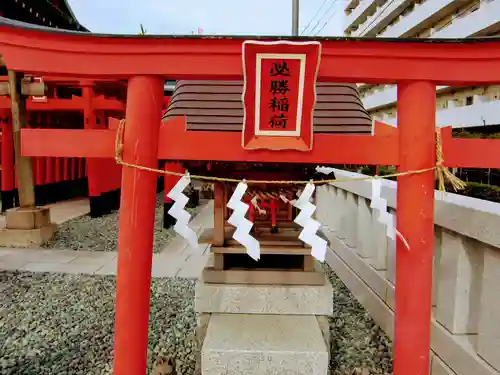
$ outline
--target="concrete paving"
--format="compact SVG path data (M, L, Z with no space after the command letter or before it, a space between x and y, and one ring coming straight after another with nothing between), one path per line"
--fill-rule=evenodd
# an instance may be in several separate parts
M117 267L117 252L87 251L61 250L9 248L0 248L0 270L14 270L36 272L55 272L77 274L116 275ZM160 253L153 254L152 277L173 277L198 278L209 256L209 246L200 244L198 249L191 249L185 240L176 235ZM210 227L212 222L213 204L210 200L192 220L190 226L200 234L205 228ZM57 205L51 212L54 221L63 220L70 215L76 215L84 209L84 202L77 205L66 205L61 208Z
M90 212L90 205L89 200L85 198L86 199L77 199L59 202L47 205L50 209L51 222L55 224L59 225L65 222L85 215ZM0 229L5 227L5 216L0 214Z

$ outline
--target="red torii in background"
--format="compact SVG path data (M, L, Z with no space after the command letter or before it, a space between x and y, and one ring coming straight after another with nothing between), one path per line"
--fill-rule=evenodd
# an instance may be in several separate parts
M105 128L109 115L120 117L124 115L125 109L124 97L126 86L124 82L96 80L81 80L77 78L52 76L48 77L26 77L27 81L36 80L46 95L26 99L27 125L32 128ZM81 184L88 179L91 214L98 214L98 210L93 211L102 200L100 195L119 189L121 178L121 167L108 160L89 159L86 164L84 158L50 157L34 157L33 162L33 170L35 189L35 202L41 206L56 200L87 194L86 184ZM2 132L0 140L2 146L0 155L1 175L2 211L11 208L14 200L14 190L19 183L15 177L13 133L10 97L0 95L0 125ZM7 76L0 76L0 85L8 88ZM77 88L81 88L80 95L74 95L78 92ZM121 101L118 94L123 93ZM60 97L61 89L64 97ZM99 91L95 92L96 85ZM109 98L110 93L113 98Z
M164 79L242 80L242 43L245 38L225 37L172 37L142 36L124 37L76 34L24 29L0 25L0 50L8 69L42 75L58 75L89 78L129 79L123 157L125 162L156 168L159 160L203 160L293 162L324 164L360 164L397 165L400 172L430 168L435 165L435 137L436 85L454 85L500 83L500 39L451 41L421 40L360 40L340 38L315 39L322 42L322 59L317 81L383 83L398 83L398 129L376 136L314 134L314 149L309 152L285 151L246 151L241 146L241 134L229 132L186 132L184 119L180 118L160 126ZM410 252L400 240L397 241L395 338L394 343L394 374L399 375L421 375L429 372L432 266L434 221L434 171L398 177L397 227L410 244ZM114 373L118 375L145 373L146 362L156 177L153 173L124 167L122 180L116 310ZM22 133L22 151L24 156L52 156L114 158L116 130L87 129L83 130L25 129ZM443 148L446 167L500 168L497 140L452 139L450 128L443 133Z
M123 118L125 111L126 82L122 81L99 79L80 79L76 77L61 77L55 76L33 77L26 76L26 80L36 82L40 91L46 91L44 96L30 97L26 99L27 125L31 128L50 128L107 129L113 118ZM87 184L90 200L90 212L92 216L100 216L118 207L122 168L109 158L90 158L46 157L32 157L34 179L35 201L37 205L43 205L60 200L87 195ZM8 77L0 75L0 142L1 146L0 161L0 187L2 202L2 211L12 208L18 183L15 173L14 159L13 128L11 110L11 101L2 88L8 88ZM170 98L165 96L163 105L168 106Z

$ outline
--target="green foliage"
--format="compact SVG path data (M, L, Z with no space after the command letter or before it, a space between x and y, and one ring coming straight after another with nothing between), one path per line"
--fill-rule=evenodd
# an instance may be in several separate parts
M361 168L360 173L366 175L370 175L372 174L372 170L369 166L365 166Z
M498 186L474 182L467 182L466 188L462 191L455 192L458 194L470 197L486 200L488 201L500 203L500 187ZM453 189L447 189L449 191L454 193Z
M379 168L378 175L381 176L385 176L390 175L396 173L396 168L393 166L380 166ZM364 166L360 168L358 168L359 173L366 175L374 175L374 172L375 168L373 167L368 166ZM387 179L396 180L396 177L390 177Z
M478 139L500 139L500 133L489 133L491 134L485 133L480 133L464 131L460 131L453 134L453 137L456 138Z

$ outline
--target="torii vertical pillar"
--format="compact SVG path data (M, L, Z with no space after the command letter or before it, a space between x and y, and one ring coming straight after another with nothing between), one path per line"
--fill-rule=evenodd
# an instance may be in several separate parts
M408 250L399 238L397 242L396 275L396 302L394 352L394 375L428 375L429 371L432 293L432 276L434 233L434 171L429 171L424 173L398 177L397 204L397 227L408 242L410 249ZM398 123L400 159L399 172L432 168L435 164L435 122L436 100L435 85L429 82L398 83Z
M137 375L146 373L148 337L148 328L150 305L150 289L157 178L155 173L128 167L123 167L119 228L119 241L116 301L114 359L114 375ZM162 77L148 76L138 76L130 79L128 85L123 158L126 162L153 168L158 168L158 142L163 96L164 81Z

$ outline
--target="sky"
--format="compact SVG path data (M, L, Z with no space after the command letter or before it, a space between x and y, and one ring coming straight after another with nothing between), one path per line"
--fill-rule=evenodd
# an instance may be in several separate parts
M68 0L78 21L93 33L135 34L140 32L140 23L144 26L147 34L175 34L179 35L197 33L200 27L204 35L291 35L292 0L101 0ZM309 36L337 36L342 34L345 0L301 0L299 16L299 34Z

